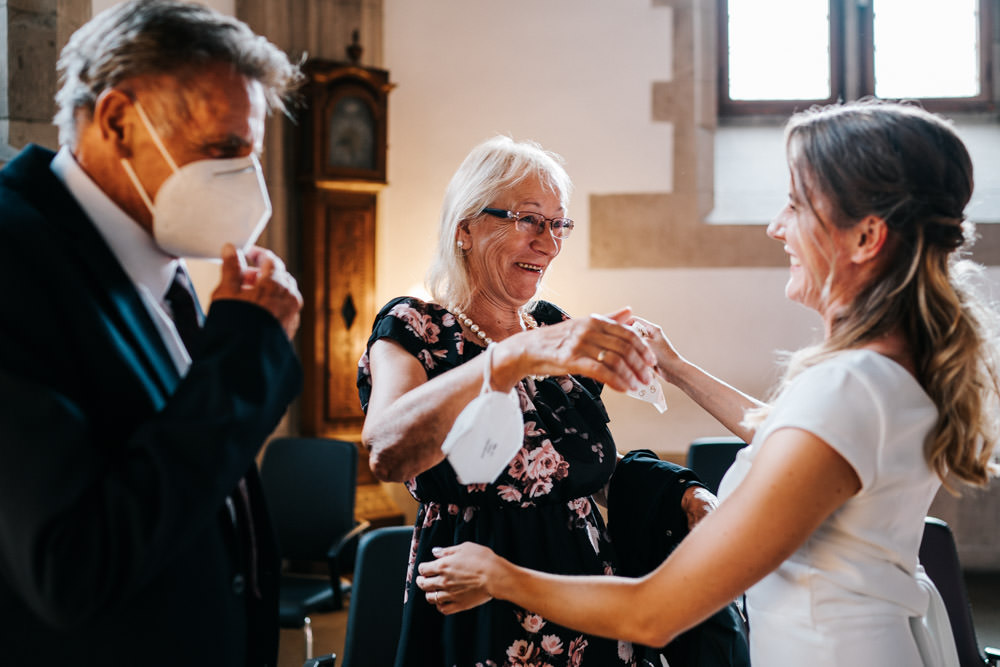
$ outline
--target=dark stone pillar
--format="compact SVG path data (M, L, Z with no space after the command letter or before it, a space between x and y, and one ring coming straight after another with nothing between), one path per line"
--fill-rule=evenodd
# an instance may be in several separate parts
M71 33L90 16L91 0L0 0L0 163L6 162L28 143L36 143L55 149L58 144L58 134L51 121L55 110L54 96L58 83L56 69L59 52Z

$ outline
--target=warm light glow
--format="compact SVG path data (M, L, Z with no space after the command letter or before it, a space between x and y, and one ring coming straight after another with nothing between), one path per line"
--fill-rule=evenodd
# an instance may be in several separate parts
M875 91L877 96L890 99L901 98L972 97L980 94L979 65L978 0L868 0L873 7ZM829 0L729 0L729 92L732 100L821 100L831 96L830 69Z
M977 0L876 0L874 7L875 65L876 96L887 98L902 98L973 97L980 93L978 65L979 57Z
M826 99L830 94L828 0L729 0L729 86L731 100L785 99Z
M417 298L428 303L432 300L430 294L422 283L412 283L405 292L406 295Z

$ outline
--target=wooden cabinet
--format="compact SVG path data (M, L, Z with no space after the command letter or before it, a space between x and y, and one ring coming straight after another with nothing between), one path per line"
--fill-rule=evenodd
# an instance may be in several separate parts
M303 427L314 434L353 440L359 438L363 419L355 382L358 361L363 354L375 313L374 296L374 231L377 197L374 193L344 191L316 187L303 192L306 215L303 254L306 260L303 325L303 351L306 389L302 406Z
M301 331L304 374L301 428L304 434L330 437L359 443L363 419L356 387L357 364L365 349L376 310L374 299L375 263L375 230L378 195L385 184L387 95L391 87L387 72L345 63L310 61L303 68L309 78L303 89L306 107L300 119L298 190L301 198L303 279L300 287L304 301ZM366 453L360 445L357 514L377 524L399 523L403 514L370 473Z

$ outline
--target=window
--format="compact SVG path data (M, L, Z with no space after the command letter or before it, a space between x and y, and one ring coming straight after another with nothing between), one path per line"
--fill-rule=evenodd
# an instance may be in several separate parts
M990 61L992 49L992 0L719 0L720 50L720 115L787 114L807 106L874 95L885 99L919 99L929 109L940 111L990 111L994 109Z

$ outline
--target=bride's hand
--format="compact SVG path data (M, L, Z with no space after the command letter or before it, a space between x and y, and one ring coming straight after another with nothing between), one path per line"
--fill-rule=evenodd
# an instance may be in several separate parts
M444 614L452 614L476 607L492 599L488 586L489 581L494 577L504 561L488 548L474 543L467 542L456 546L433 549L436 560L420 563L418 567L419 574L416 579L417 586L424 591L427 601Z
M672 379L675 369L686 362L666 336L660 326L641 317L633 316L627 322L642 338L656 357L656 370L666 381L673 383Z

